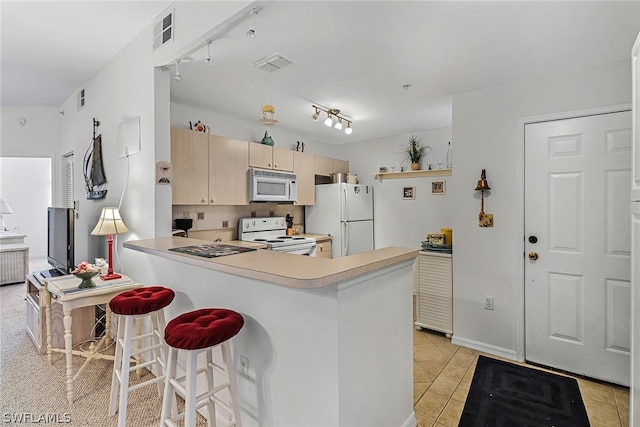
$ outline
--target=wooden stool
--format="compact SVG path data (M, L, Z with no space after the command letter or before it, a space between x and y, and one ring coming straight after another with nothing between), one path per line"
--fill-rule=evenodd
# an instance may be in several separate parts
M151 286L126 291L112 298L109 304L111 311L119 316L115 356L112 379L109 409L109 416L115 415L118 390L120 390L118 427L126 427L126 416L128 392L156 382L159 395L162 396L162 384L166 374L164 343L162 336L165 328L164 307L170 304L176 294L170 289L159 286ZM140 369L145 368L155 364L159 376L129 387L129 375L131 371L141 373ZM140 321L144 318L149 318L151 322L151 329L149 333L141 334L138 329L134 335L134 320ZM153 358L146 362L130 366L131 358L148 351L152 352ZM147 347L142 347L143 340L149 340ZM139 345L136 349L132 349L133 341Z
M240 422L236 375L231 355L230 339L238 333L244 324L244 319L240 314L231 310L218 308L207 308L184 313L169 322L165 330L165 340L169 347L169 353L161 417L161 426L175 427L177 421L184 417L186 427L194 427L196 422L196 410L206 404L208 409L208 427L217 426L216 405L228 414L228 419L220 418L225 421L227 426L241 426ZM177 357L179 350L186 350L186 367L184 377L176 378ZM176 392L185 398L185 413L168 415L170 405L175 408ZM206 372L208 390L198 396L196 393L196 376L202 372ZM224 367L213 362L213 349L220 345ZM197 370L197 355L202 352L206 352L206 367ZM231 399L230 404L218 398L216 394L228 388ZM218 385L214 384L214 370L225 375L225 382Z

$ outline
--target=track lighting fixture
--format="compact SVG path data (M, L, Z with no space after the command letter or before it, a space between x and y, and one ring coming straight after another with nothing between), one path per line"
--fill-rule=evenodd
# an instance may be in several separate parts
M326 109L313 105L312 106L315 110L314 114L311 115L311 119L314 121L318 121L320 111L327 113L327 118L325 119L324 124L329 127L333 126L339 130L343 130L343 122L346 122L345 134L350 135L352 132L352 120L340 115L340 109ZM334 116L336 120L335 126L334 123Z
M247 37L251 38L252 39L256 37L255 26L256 18L259 11L259 9L255 8L250 11L250 12L254 17L252 26L250 28L246 33Z
M174 78L175 81L181 81L182 79L182 77L179 70L179 64L181 60L177 60L176 63L176 74Z

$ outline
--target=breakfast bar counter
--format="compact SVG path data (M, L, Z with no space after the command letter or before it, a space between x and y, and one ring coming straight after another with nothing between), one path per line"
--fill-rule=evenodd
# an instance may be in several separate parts
M210 258L169 251L178 247L205 245L213 242L177 237L125 242L120 258L122 273L147 286L160 285L173 289L176 294L174 301L165 309L167 321L187 311L207 307L224 307L241 313L245 320L244 328L232 339L233 358L237 368L242 425L247 426L368 426L415 426L417 422L413 410L413 314L412 305L413 281L412 268L418 251L399 247L384 248L336 259L317 258L261 249ZM206 384L199 384L200 393Z
M327 259L301 256L293 258L289 254L265 250L260 250L233 255L214 258L205 258L193 255L180 254L168 250L172 248L209 243L201 240L179 237L164 238L125 242L123 247L192 265L287 286L299 288L317 288L343 281L403 261L414 260L418 253L418 250L394 247L389 247L334 259ZM233 241L234 246L257 247L258 245L247 242Z

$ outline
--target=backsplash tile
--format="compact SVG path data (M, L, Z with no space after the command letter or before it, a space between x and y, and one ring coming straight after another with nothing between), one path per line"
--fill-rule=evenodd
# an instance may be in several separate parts
M217 230L224 229L225 231L224 236L229 236L228 230L233 230L233 239L237 238L237 230L238 223L241 218L250 217L252 212L256 212L256 217L268 217L273 216L284 217L288 214L293 215L296 228L301 228L304 223L304 206L270 203L259 203L242 206L176 205L172 206L172 219L181 218L193 218L193 227L191 231ZM198 213L204 213L204 219L198 219ZM223 221L228 221L228 228L223 228Z

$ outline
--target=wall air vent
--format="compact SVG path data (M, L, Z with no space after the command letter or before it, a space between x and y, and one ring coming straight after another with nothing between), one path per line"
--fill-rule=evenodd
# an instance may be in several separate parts
M154 21L153 28L153 49L155 50L168 42L174 40L174 29L175 23L174 10L171 10L168 14L162 15Z
M252 66L264 71L273 72L281 69L293 63L292 60L283 56L278 53L274 53L274 54L259 60L253 63Z
M85 89L83 88L78 91L77 96L77 109L78 111L83 108L85 107L86 102L86 98Z

